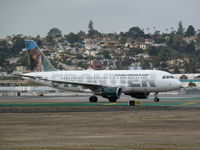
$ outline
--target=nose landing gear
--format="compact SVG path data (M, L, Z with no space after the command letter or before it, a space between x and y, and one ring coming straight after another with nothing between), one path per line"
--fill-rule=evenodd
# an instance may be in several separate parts
M158 92L155 92L154 97L155 95L154 102L159 102L160 99L158 97Z

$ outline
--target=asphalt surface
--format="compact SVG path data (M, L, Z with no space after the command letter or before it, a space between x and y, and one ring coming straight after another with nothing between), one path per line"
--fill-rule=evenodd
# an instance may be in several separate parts
M109 103L106 99L99 97L99 101L96 103L90 103L88 100L88 96L64 96L66 97L60 96L24 96L4 97L0 97L0 113L10 113L19 112L26 113L31 112L29 113L46 112L83 112L106 111L122 111L145 110L177 110L177 109L181 110L196 109L200 110L200 95L159 95L160 102L156 103L153 101L153 94L148 98L150 99L140 100L134 99L128 96L123 96L115 103ZM129 106L129 100L134 100L138 102L140 103L136 106Z
M45 105L51 105L55 104L59 105L65 104L65 106L69 105L70 106L74 105L75 106L80 106L82 105L87 106L94 105L92 106L107 105L115 105L126 106L130 100L134 100L142 102L140 104L140 105L145 106L196 106L200 105L200 95L177 95L173 94L175 95L160 95L159 94L160 102L156 103L153 101L153 95L152 95L147 99L142 99L144 100L139 99L135 99L128 96L122 96L119 100L118 98L117 103L109 103L108 100L101 97L97 97L99 99L97 103L90 103L88 99L89 99L89 96L6 96L0 97L0 106L13 105L33 105L35 104L40 105L38 104Z

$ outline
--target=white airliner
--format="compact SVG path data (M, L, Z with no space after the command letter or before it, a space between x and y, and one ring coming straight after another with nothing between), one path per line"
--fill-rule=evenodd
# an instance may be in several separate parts
M26 45L24 50L27 51L29 59L29 65L32 72L21 75L26 79L49 86L69 91L80 92L88 92L93 93L89 100L91 102L98 102L97 94L109 100L109 102L116 102L120 98L121 94L129 95L135 98L141 99L145 99L149 97L150 92L154 92L155 96L154 101L159 103L158 93L179 89L181 86L181 82L173 77L170 73L162 71L156 70L92 70L70 71L60 71L54 68L34 41L30 40L26 40L24 45Z

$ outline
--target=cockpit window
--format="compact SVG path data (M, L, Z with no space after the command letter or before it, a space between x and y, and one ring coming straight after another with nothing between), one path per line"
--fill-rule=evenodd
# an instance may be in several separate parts
M174 79L174 77L172 76L163 76L162 79Z

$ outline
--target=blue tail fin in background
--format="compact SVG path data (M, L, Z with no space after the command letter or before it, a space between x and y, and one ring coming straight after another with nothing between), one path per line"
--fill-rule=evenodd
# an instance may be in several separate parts
M46 57L42 51L33 40L25 40L25 49L23 50L27 51L29 59L29 66L31 71L34 72L53 71L56 71L57 69L56 70Z

